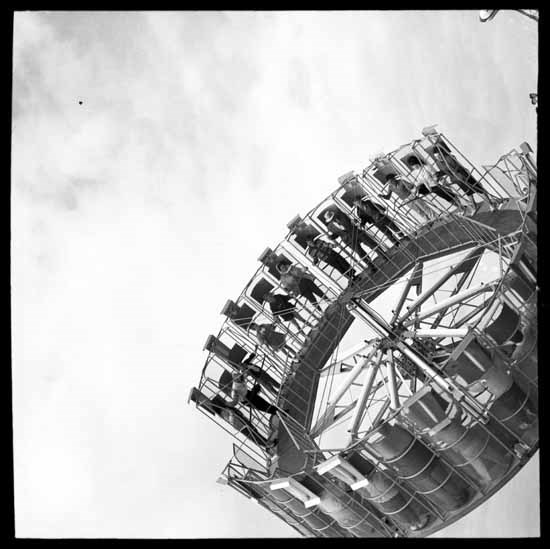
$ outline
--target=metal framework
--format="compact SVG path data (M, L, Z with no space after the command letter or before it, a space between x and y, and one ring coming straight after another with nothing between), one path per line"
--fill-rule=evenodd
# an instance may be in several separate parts
M374 159L360 174L350 172L339 178L339 187L306 215L289 221L286 239L259 255L261 265L237 299L228 301L221 311L226 317L217 336L209 336L205 346L208 353L199 384L189 394L196 407L235 438L233 456L219 479L262 505L306 537L412 537L429 535L470 512L514 476L538 448L536 181L537 168L527 142L479 171L434 125L423 130L422 137ZM350 349L341 349L351 326L362 335ZM278 294L278 305L270 304L267 294Z

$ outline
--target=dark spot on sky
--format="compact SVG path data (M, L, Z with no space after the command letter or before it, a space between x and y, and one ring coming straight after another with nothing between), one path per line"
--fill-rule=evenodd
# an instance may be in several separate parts
M78 102L80 106L81 105L84 103L81 101Z

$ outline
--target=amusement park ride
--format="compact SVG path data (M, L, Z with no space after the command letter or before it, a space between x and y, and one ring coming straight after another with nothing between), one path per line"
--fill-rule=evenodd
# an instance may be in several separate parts
M221 313L226 317L217 336L209 335L205 347L208 353L198 387L191 389L190 399L198 409L234 437L232 456L218 480L253 499L307 537L426 537L469 513L501 489L538 450L537 309L537 169L528 143L502 156L494 165L477 168L434 126L422 130L422 136L388 154L378 155L362 173L349 172L338 179L339 186L307 214L290 220L285 240L260 254L261 265L237 299L227 301Z

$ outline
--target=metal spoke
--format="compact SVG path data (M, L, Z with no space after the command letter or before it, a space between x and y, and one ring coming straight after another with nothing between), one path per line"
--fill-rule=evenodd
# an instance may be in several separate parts
M387 350L386 368L386 372L388 380L388 387L391 406L392 410L398 410L400 405L399 402L399 396L397 391L397 387L395 369L392 350Z
M445 311L451 306L461 302L467 298L489 291L493 290L494 287L500 280L495 280L464 291L457 294L438 303L437 305L419 313L417 318L422 319L427 318L441 311ZM406 327L414 323L416 319L409 319L402 324Z
M326 423L327 419L332 417L337 404L346 393L351 385L363 370L369 364L373 357L378 351L377 347L374 347L364 360L355 365L353 369L348 373L346 378L336 391L334 397L330 398L325 411L311 431L318 431L320 426Z
M407 297L412 286L414 285L418 286L421 285L422 280L423 266L423 262L418 262L415 266L411 275L407 281L407 283L400 297L397 305L389 324L393 325L399 316L404 303ZM420 282L416 282L419 278Z
M472 280L474 275L476 272L480 262L481 254L480 254L477 261L471 264L471 268L469 270L465 271L457 282L455 289L451 295L451 296L455 295L461 290L468 280L468 279ZM447 313L443 310L438 316L435 322L433 323L432 328L436 328L440 323ZM452 319L452 323L454 322L460 308L461 307L457 307L455 311ZM464 305L471 305L468 303L464 303Z
M350 434L351 439L354 440L357 434L357 430L359 427L363 416L363 412L367 403L368 398L371 392L374 381L382 359L382 352L378 351L376 359L370 366L360 394L357 401L352 419L351 421Z
M345 362L360 355L360 352L365 350L371 346L371 341L365 341L348 349L342 353L343 357L333 362L321 369L320 374L322 377L327 376L331 374L336 374L341 373L345 371L344 366L348 366ZM332 370L336 370L333 373Z
M427 338L436 337L465 337L468 332L468 328L441 328L436 329L431 329L427 328L425 329L419 328L412 330L404 332L405 336L414 338L415 337Z
M487 300L485 300L472 311L460 319L455 323L448 328L455 329L459 328L471 320L485 309L486 307ZM445 337L443 337L436 340L436 343L439 343Z
M442 286L455 274L461 273L466 271L469 273L479 258L484 247L476 247L457 264L453 266L436 281L429 289L424 292L408 307L406 312L399 317L398 322L402 323L407 319L415 312Z

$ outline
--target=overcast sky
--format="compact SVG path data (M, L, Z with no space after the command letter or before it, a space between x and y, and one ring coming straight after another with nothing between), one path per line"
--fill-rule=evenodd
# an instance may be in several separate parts
M12 327L16 536L23 537L208 537L295 536L295 532L254 503L214 482L231 455L231 439L185 402L191 386L197 384L206 355L201 350L208 334L217 332L223 319L218 313L227 299L236 298L257 267L258 254L284 237L288 220L306 212L336 187L338 175L364 167L373 153L391 150L419 136L422 127L433 124L477 164L488 164L526 139L536 148L536 113L527 96L537 88L537 24L513 12L502 12L490 23L480 24L477 11L405 12L141 12L137 13L23 12L15 14L14 39L12 186ZM447 535L534 535L538 533L538 459L534 459L484 510L450 528Z

